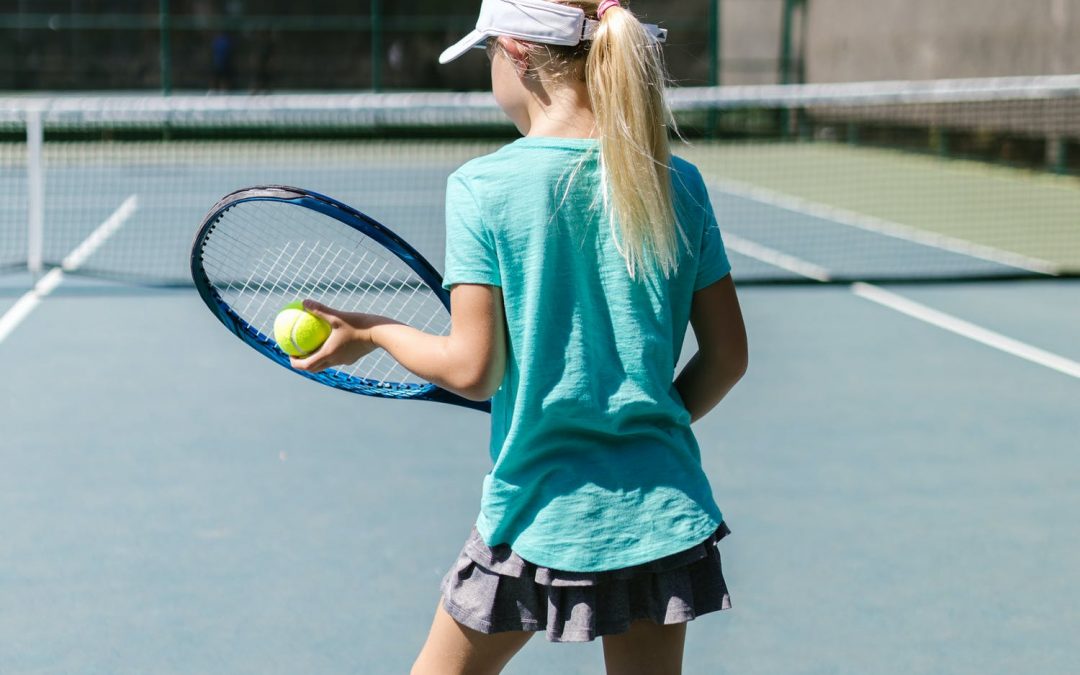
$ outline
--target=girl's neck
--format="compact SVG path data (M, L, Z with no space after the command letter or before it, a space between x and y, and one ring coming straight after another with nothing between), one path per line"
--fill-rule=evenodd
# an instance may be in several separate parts
M533 137L590 138L598 137L595 120L585 83L576 81L568 83L547 83L534 88L528 105L529 127L524 131L526 136Z

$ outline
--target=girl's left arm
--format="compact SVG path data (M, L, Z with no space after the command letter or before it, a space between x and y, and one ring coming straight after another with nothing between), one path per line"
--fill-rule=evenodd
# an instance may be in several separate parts
M378 348L384 349L403 366L421 378L468 399L480 401L489 399L499 387L505 370L506 350L506 332L501 291L499 287L474 284L457 284L451 290L451 330L449 336L432 335L385 317L369 314L341 312L309 300L304 302L304 308L328 321L333 329L331 335L319 350L305 359L292 359L292 366L299 370L317 372L336 365L352 363Z

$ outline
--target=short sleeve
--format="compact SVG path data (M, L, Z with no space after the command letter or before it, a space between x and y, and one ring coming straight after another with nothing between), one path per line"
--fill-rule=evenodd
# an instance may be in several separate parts
M501 278L495 244L491 233L485 226L480 208L465 178L455 172L448 180L446 196L446 237L444 287L450 289L454 284L468 283L501 286Z
M703 230L697 258L697 271L694 286L695 291L700 290L716 282L730 274L731 268L715 215L712 204L703 181L700 188L704 215Z

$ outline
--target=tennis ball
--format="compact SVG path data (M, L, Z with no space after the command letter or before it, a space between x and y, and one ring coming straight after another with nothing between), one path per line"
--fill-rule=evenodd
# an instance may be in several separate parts
M274 337L277 344L286 354L296 357L303 357L309 355L319 349L331 333L331 327L326 321L304 310L301 302L297 301L289 304L277 314L274 324Z

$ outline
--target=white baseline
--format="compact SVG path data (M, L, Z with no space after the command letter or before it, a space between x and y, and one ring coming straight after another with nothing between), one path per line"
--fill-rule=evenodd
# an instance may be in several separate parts
M38 305L62 283L65 272L76 272L90 256L135 213L138 207L138 195L131 195L77 247L64 258L60 267L51 270L35 283L34 287L20 298L0 319L0 344L4 341Z

